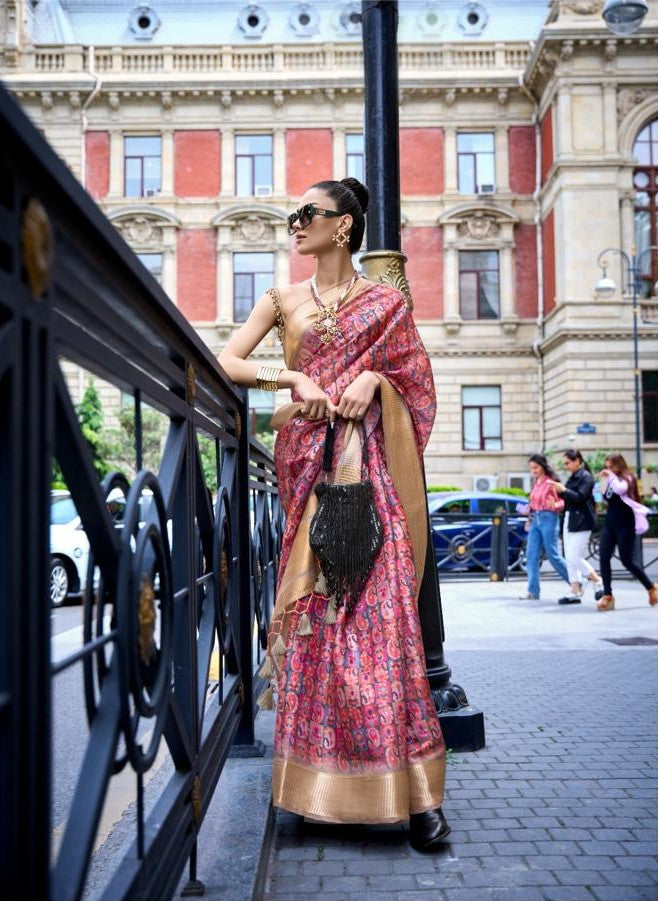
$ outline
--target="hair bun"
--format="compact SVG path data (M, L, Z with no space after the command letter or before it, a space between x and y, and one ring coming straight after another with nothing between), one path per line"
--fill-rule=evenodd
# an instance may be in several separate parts
M364 214L367 212L369 197L368 189L358 180L352 177L348 177L343 179L342 179L340 183L349 189L355 195L360 206Z

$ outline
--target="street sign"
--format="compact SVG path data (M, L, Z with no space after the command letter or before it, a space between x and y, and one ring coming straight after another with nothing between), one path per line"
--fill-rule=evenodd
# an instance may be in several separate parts
M579 434L596 434L596 426L593 425L587 422L578 425L576 431Z

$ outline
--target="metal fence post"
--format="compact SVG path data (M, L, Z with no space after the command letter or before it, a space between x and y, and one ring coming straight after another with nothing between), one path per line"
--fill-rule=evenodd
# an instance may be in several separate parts
M237 637L239 669L241 682L240 690L242 715L234 741L234 754L237 750L236 746L255 746L254 721L253 678L253 627L255 606L253 583L250 517L249 466L249 438L247 392L242 390L243 397L239 417L236 421L236 428L239 432L238 461L237 481L238 485L238 552L240 563L240 606L238 614L238 633Z
M507 516L507 512L503 511L493 515L492 520L491 572L490 577L490 581L502 581L507 578L509 565L509 536Z

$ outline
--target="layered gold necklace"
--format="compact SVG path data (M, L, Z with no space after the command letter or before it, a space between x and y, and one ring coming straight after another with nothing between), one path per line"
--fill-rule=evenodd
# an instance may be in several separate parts
M317 316L314 328L323 344L327 344L341 335L337 321L337 313L340 306L351 290L358 279L358 273L355 271L343 291L338 295L334 301L326 305L321 301L314 275L311 279L310 286L311 294L318 308ZM339 285L329 290L335 290Z

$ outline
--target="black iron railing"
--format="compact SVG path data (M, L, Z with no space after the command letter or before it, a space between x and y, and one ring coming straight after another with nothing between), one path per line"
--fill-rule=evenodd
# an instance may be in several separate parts
M248 436L245 398L224 377L213 356L10 97L0 88L0 595L0 897L75 899L83 892L105 799L112 780L123 770L134 770L135 834L102 895L108 899L170 898L189 859L194 879L196 837L231 745L254 745L255 698L262 687L256 673L273 601L282 525L271 455ZM90 544L80 645L52 663L48 583L50 490L53 459L58 463ZM134 480L115 472L99 480L62 371L63 357L131 396L134 409ZM53 723L50 709L60 678L77 682L80 705L66 710L71 721L87 719L65 822L55 844L51 812ZM142 416L146 405L166 419L167 432L156 473L143 470ZM155 799L145 803L144 778L165 747L172 771ZM111 520L106 499L118 493L126 499L121 529ZM201 439L210 450L210 479L199 452Z
M480 576L491 578L497 573L496 580L510 578L525 578L527 570L527 534L524 529L525 517L501 514L448 513L441 510L441 514L430 516L431 535L437 569L443 581ZM639 536L636 542L635 555L638 562L646 568L652 567L656 562L656 554ZM595 569L599 569L599 541L600 533L598 529L592 533L589 544L587 558ZM613 556L613 572L615 579L634 578L623 567L617 552ZM559 579L557 573L551 568L542 570L542 578ZM541 557L542 563L545 558L543 551Z

